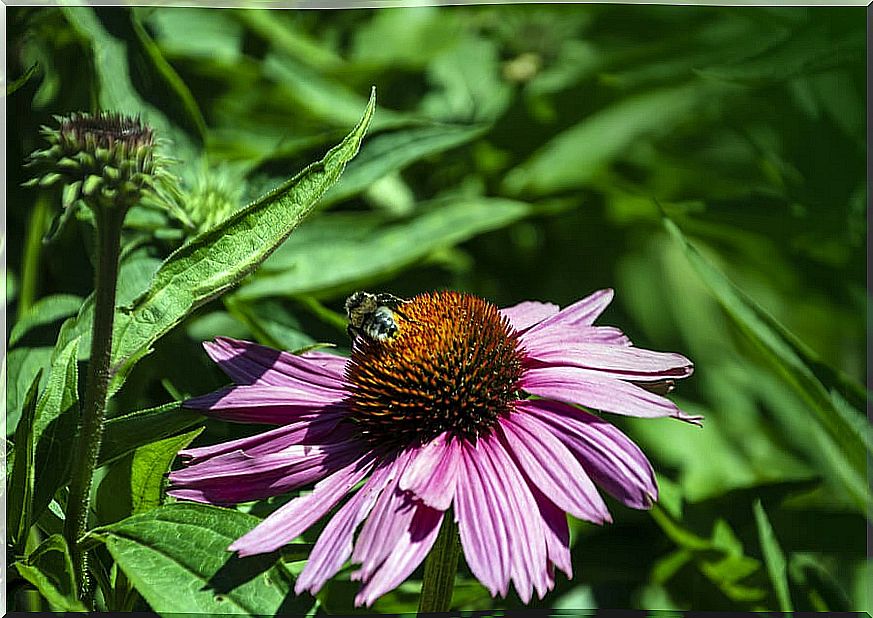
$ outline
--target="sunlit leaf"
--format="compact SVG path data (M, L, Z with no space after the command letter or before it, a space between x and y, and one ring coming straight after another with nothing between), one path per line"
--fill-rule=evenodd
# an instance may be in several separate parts
M254 527L258 519L237 511L190 503L178 503L164 506L99 529L95 532L103 541L112 556L153 610L160 613L176 613L237 614L253 616L281 613L304 613L311 604L311 598L293 596L290 577L281 566L274 565L278 557L277 553L239 558L227 551L227 546Z
M308 167L283 185L232 216L217 226L196 237L171 255L156 273L148 290L116 318L113 360L117 380L121 380L137 360L147 353L156 341L199 306L232 288L253 271L286 239L311 211L316 202L339 177L347 163L357 152L375 108L374 92L359 123L339 145L329 151L323 160Z

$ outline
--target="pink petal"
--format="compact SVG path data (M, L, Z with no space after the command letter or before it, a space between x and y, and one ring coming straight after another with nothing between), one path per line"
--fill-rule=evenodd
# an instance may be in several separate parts
M337 425L345 414L316 413L312 415L303 415L282 426L250 436L214 445L181 450L178 455L189 465L227 453L241 450L252 456L280 451L293 444L317 444L343 441L351 436L350 427ZM330 440L326 439L330 434Z
M569 403L573 403L613 413L650 418L665 417L672 417L699 425L701 417L687 415L669 400L625 381L608 377L599 372L575 367L563 367L547 366L527 369L523 375L522 384L523 389L537 396Z
M352 553L352 541L355 530L371 510L376 500L392 477L394 472L392 464L378 466L364 485L331 519L320 534L317 541L310 554L305 567L298 577L295 586L295 591L298 595L307 590L314 594L321 588L328 579L337 573Z
M369 453L353 463L335 472L315 485L314 490L310 493L299 497L284 505L271 514L252 530L232 543L227 550L239 552L240 557L274 551L300 535L338 503L344 495L348 494L354 486L364 478L373 466L373 456Z
M342 395L337 391L327 391L323 389L302 389L257 384L246 386L232 386L223 388L208 394L187 400L184 404L186 408L210 411L209 416L235 422L274 424L285 424L301 414L323 413L336 415L342 413L341 405Z
M458 439L450 439L449 433L445 432L419 449L400 481L399 486L400 490L408 490L430 507L443 511L448 509L454 497L456 483L459 471L461 453Z
M529 333L537 332L553 328L560 328L566 330L571 327L590 326L609 304L613 297L614 293L612 289L603 289L595 292L583 299L563 309L558 313L542 321L530 328Z
M509 542L501 522L502 516L498 509L495 496L489 484L487 487L474 460L479 456L474 447L464 442L462 446L462 465L459 470L455 501L455 515L459 530L460 539L466 561L472 573L488 589L492 596L506 596L511 574Z
M224 337L217 337L214 342L204 342L204 347L207 353L236 384L251 384L260 383L278 386L295 384L303 386L314 385L339 391L344 391L343 373L339 371L336 363L325 362L323 358L294 355L250 342Z
M392 464L390 481L381 494L360 532L352 556L353 561L362 565L360 573L364 579L368 578L387 558L393 551L403 533L410 525L415 512L415 504L409 493L398 490L398 481L406 469L415 450L410 449L402 452Z
M355 606L363 605L370 606L377 598L396 587L410 576L431 550L441 526L443 516L443 512L418 503L408 527L402 532L392 552L375 573L364 579L364 585L355 599ZM353 579L362 579L361 572L352 573Z
M173 497L217 504L232 504L276 496L313 483L360 458L361 444L353 439L343 443L335 443L321 446L305 445L293 445L277 452L259 455L253 455L244 451L229 452L170 473L169 479L172 487L167 493Z
M549 431L550 427L524 414L515 413L501 420L501 424L509 450L517 459L519 468L524 471L532 483L560 508L578 518L598 523L611 522L608 510L593 483L573 454Z
M500 310L502 315L509 319L510 323L515 330L520 331L524 330L555 314L559 311L558 305L551 303L544 303L536 301L524 301L518 304Z
M601 344L611 346L627 347L632 345L630 340L619 328L604 326L575 326L568 328L554 328L523 332L520 338L526 349L545 348L552 348L559 347L562 343L567 345L584 344Z
M569 528L565 511L559 508L548 498L534 486L530 486L544 524L545 539L549 561L563 571L568 577L572 579L572 562L569 547Z
M499 505L500 522L504 527L509 540L512 577L517 592L524 603L529 603L534 587L541 599L548 590L550 583L548 572L546 544L542 520L537 516L538 510L529 486L503 446L494 435L480 437L478 443L481 448L477 462L483 478L487 477Z
M519 403L518 409L546 424L548 431L556 435L576 456L595 482L623 503L633 508L649 508L657 496L657 488L653 470L650 463L641 450L617 428L600 417L558 402L538 400Z
M532 337L524 341L528 357L540 361L555 365L567 365L595 370L606 375L623 379L641 381L668 378L685 378L693 372L693 365L690 360L680 354L657 352L639 348L592 343L569 342L561 333L554 332L547 338Z

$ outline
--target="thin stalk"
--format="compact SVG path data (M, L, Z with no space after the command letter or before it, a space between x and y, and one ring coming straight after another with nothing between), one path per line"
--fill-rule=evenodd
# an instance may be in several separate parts
M32 306L37 296L40 267L40 261L43 244L43 238L49 213L50 203L47 197L41 195L37 198L31 213L22 258L21 278L18 297L18 314L19 318Z
M446 612L450 609L460 550L457 527L452 512L448 510L444 516L441 528L437 538L426 560L419 605L419 613Z
M91 488L102 439L108 385L111 371L110 366L122 222L126 209L117 206L106 208L95 208L97 240L93 323L90 358L83 406L80 418L78 432L74 447L70 488L64 533L70 548L74 571L82 600L88 597L89 585L87 570L86 553L80 549L78 541L87 531Z

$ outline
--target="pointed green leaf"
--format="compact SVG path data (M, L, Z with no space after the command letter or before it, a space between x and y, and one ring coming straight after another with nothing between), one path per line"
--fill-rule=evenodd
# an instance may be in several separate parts
M531 212L530 204L498 198L479 198L437 203L424 208L421 214L408 220L381 225L371 217L345 213L324 214L306 226L264 265L263 273L239 290L238 297L248 299L276 296L318 293L345 289L386 276L425 258L433 251L458 243L485 232L501 228L526 216Z
M779 603L779 609L783 612L792 612L793 608L788 583L787 565L786 560L774 531L760 500L756 500L754 507L755 519L764 560Z
M812 417L834 443L839 445L839 453L830 448L829 454L842 459L842 464L835 462L834 467L843 476L851 476L843 484L858 506L866 511L871 505L871 493L865 489L866 461L865 450L873 454L873 429L864 417L841 399L838 404L826 387L806 364L790 341L783 336L784 327L773 328L778 321L739 289L692 245L688 241L673 221L665 217L664 224L704 283L740 331L756 346L778 374L806 401Z
M232 510L191 503L174 503L132 517L95 531L119 566L153 610L159 613L270 615L281 613L303 614L312 603L310 598L293 596L290 576L281 565L276 565L278 553L239 558L226 549L235 540L252 529L259 522L257 518Z
M6 500L8 519L7 525L17 553L23 553L24 547L32 522L30 518L34 485L34 443L33 424L35 413L38 387L42 373L41 368L34 377L24 399L21 417L15 432L15 457L11 464L11 472Z
M115 522L129 516L149 511L160 506L166 475L179 450L186 447L203 429L202 427L190 432L146 444L138 448L126 457L112 465L98 487L96 505L99 521L106 523Z
M294 230L308 215L317 201L338 179L346 164L357 152L375 110L375 89L359 123L341 143L329 151L321 161L311 165L280 187L264 196L215 227L196 237L172 254L163 264L153 278L150 288L127 309L117 317L113 358L117 383L141 356L147 353L155 342L199 306L229 290L257 268Z
M170 436L203 422L204 417L199 413L181 408L181 402L178 401L108 419L105 426L98 466L112 462L142 446Z
M27 313L18 320L9 335L8 345L13 348L28 332L37 327L49 324L66 317L76 314L82 305L83 299L79 296L67 294L59 294L45 297L41 299L28 309Z
M24 560L15 563L16 569L23 578L32 583L56 611L85 612L87 608L76 598L76 587L68 547L62 535L54 533L42 543Z
M362 149L360 155L351 162L339 182L330 189L320 203L322 207L354 196L390 173L399 170L420 159L458 146L473 140L485 133L489 126L485 125L462 126L456 125L434 125L400 130L375 136Z
M34 487L32 514L33 521L37 520L48 505L57 490L66 481L72 450L72 442L76 433L79 413L77 356L78 342L78 337L60 350L52 361L51 370L45 390L37 405L33 426L35 450L34 474L37 481Z

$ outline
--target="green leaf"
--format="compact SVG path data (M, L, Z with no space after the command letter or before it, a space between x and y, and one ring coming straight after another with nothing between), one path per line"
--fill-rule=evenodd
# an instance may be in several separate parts
M395 224L381 225L371 215L325 214L309 223L264 265L263 273L239 290L238 296L245 299L318 293L341 290L385 277L421 260L437 249L453 245L485 232L501 228L522 218L531 212L530 205L521 202L495 198L482 198L437 203L425 209L423 213L407 221Z
M402 130L379 135L368 141L354 161L350 163L341 180L329 190L321 201L319 206L324 206L347 199L363 191L373 183L393 172L402 169L412 163L428 156L451 149L475 139L487 131L489 125L460 126L456 125L433 125Z
M146 512L160 506L166 475L179 450L186 447L204 428L200 427L190 432L146 444L112 465L98 487L96 505L99 521L106 523L116 522L126 517Z
M37 398L37 391L43 370L39 370L33 379L24 399L22 415L15 432L15 457L11 464L11 473L6 500L8 519L7 525L17 553L23 553L25 543L31 527L31 513L34 484L34 440L33 427Z
M116 460L142 446L174 435L204 420L203 416L193 411L181 408L181 402L178 401L108 419L105 425L98 465L103 465Z
M67 543L61 534L53 534L42 543L24 560L15 563L15 567L21 576L34 585L55 611L80 612L88 611L76 597L76 586Z
M861 414L845 405L837 404L832 396L796 351L796 347L781 334L787 331L783 327L773 328L777 322L772 316L735 286L710 262L689 243L674 222L665 217L664 224L698 275L740 331L752 342L774 369L801 397L807 404L812 416L835 444L839 444L839 453L830 448L829 455L841 457L843 465L834 464L846 478L844 485L859 507L866 511L871 502L870 492L863 489L866 467L865 449L873 453L873 429Z
M175 503L158 508L95 531L119 566L153 610L159 613L270 615L278 613L304 614L312 602L308 597L295 598L291 590L290 575L276 562L278 553L239 558L227 551L227 547L235 540L252 529L260 520L237 511L191 503Z
M13 347L30 331L34 328L52 323L60 319L75 315L82 306L83 300L80 296L66 294L58 294L42 298L28 309L27 313L18 320L9 335L8 346Z
M45 346L43 347L27 348L23 347L10 350L5 359L7 368L6 418L7 426L7 432L15 432L23 407L24 397L37 372L43 371L42 383L44 383L52 359L53 348Z
M785 557L765 510L760 500L756 500L754 507L755 519L764 560L779 603L779 609L783 612L792 612L793 608L788 583L787 565Z
M66 481L72 452L72 442L76 433L79 414L77 356L78 342L78 337L59 350L52 362L51 371L45 389L37 405L33 425L33 436L35 447L34 474L35 480L32 513L32 520L36 521L48 505L57 490Z
M312 210L313 206L329 187L337 181L347 162L355 156L374 112L375 90L359 123L341 143L329 151L321 161L311 165L283 185L236 213L219 225L196 237L169 256L154 276L150 288L116 319L113 365L116 372L115 383L121 381L136 361L149 352L155 342L202 304L226 292L255 270L294 230Z
M525 194L541 195L588 185L609 164L620 157L638 140L666 135L678 124L688 119L696 108L715 94L697 82L681 86L647 92L627 98L596 112L581 122L554 137L522 164L510 171L505 180L505 189L514 195Z

